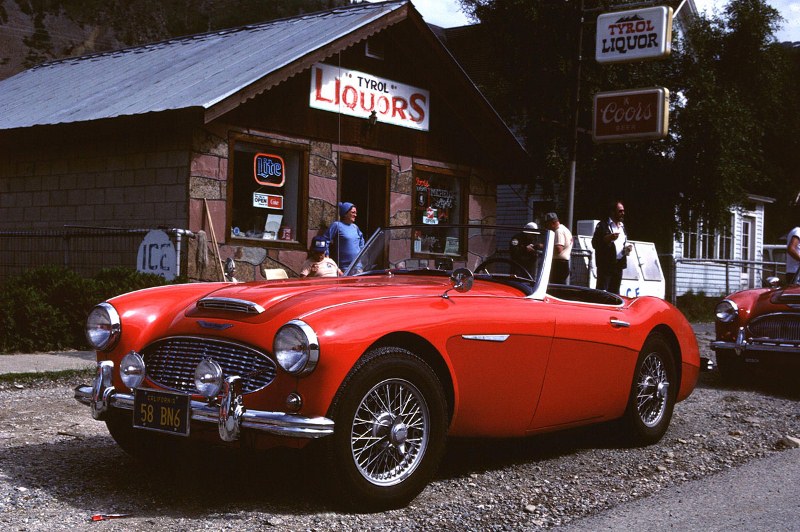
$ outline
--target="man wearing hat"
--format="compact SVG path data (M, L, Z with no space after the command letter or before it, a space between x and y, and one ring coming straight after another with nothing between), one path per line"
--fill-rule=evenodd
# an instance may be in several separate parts
M326 256L328 249L328 242L323 236L313 236L311 246L308 253L308 257L304 262L301 268L300 274L303 278L309 276L316 277L335 277L343 274L333 259Z
M569 229L559 222L558 215L554 212L548 212L545 216L545 226L549 229L555 232L554 255L549 282L556 284L566 284L569 273L570 258L573 245L573 237Z
M536 275L539 251L537 248L536 243L538 232L538 225L534 222L528 222L525 226L523 231L515 234L511 239L509 243L509 250L511 259L526 268L531 275Z
M357 210L354 204L349 202L338 202L340 220L332 223L323 235L330 245L330 257L345 271L349 268L352 262L363 247L365 242L362 232L355 223L357 214Z

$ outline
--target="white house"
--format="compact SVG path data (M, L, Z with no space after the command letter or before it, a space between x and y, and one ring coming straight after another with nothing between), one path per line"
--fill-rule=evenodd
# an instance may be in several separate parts
M732 208L729 226L713 232L706 231L700 223L695 230L680 234L673 243L671 272L672 294L676 297L691 291L695 293L703 292L707 295L726 295L732 291L762 286L763 279L771 273L763 270L764 221L765 205L773 203L776 199L750 194L741 206ZM665 271L669 265L664 264Z

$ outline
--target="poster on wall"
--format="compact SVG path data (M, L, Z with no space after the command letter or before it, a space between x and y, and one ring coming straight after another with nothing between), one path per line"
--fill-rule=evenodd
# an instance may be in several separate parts
M429 91L384 78L361 72L319 63L312 66L309 104L311 108L369 119L373 112L378 123L384 123L424 131L429 131L430 101Z

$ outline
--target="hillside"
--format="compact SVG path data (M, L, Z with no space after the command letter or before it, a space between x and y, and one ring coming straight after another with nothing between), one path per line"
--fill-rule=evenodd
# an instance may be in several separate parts
M40 63L56 59L112 50L158 41L172 37L210 31L312 12L349 4L348 0L69 0L0 0L0 79L4 79Z

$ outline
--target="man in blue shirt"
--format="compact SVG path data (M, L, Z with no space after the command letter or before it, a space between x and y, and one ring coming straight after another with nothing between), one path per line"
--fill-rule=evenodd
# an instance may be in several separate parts
M332 223L325 232L323 236L330 244L330 256L339 266L342 271L346 272L355 258L363 247L365 242L362 232L355 223L357 215L357 210L354 204L349 202L338 202L340 220Z

